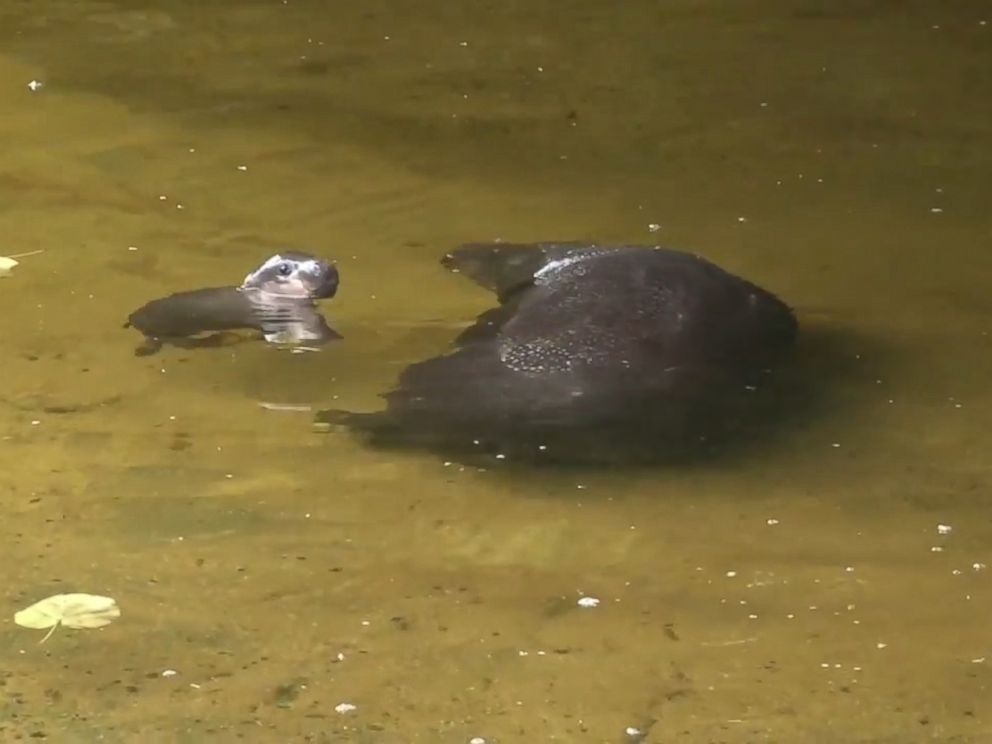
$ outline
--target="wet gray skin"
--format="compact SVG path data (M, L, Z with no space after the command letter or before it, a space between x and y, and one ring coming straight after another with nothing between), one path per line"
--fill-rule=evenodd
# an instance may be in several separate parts
M135 352L142 356L157 351L164 342L188 346L209 345L210 341L192 338L201 334L240 330L258 330L269 343L322 343L340 337L326 322L314 302L335 296L339 279L337 269L328 262L308 254L297 252L281 252L270 257L246 276L240 286L212 287L177 293L150 302L130 314L125 327L134 327L145 335L145 344Z
M737 424L761 397L755 394L767 384L769 366L793 346L798 326L790 309L773 294L692 254L650 246L567 243L513 244L467 244L444 256L441 263L495 292L501 304L483 314L455 340L453 352L411 365L403 371L394 390L385 395L386 411L366 415L326 410L319 419L366 432L373 443L427 446L455 457L460 450L515 459L562 462L607 462L666 459L703 448Z

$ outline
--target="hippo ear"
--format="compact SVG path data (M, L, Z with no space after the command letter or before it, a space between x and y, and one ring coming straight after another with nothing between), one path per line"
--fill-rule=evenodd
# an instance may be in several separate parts
M502 301L520 289L533 284L536 273L553 261L560 260L577 252L587 252L590 248L590 243L567 242L513 243L494 242L488 243L469 243L460 245L441 259L441 264L452 271L464 274L480 285L495 292Z

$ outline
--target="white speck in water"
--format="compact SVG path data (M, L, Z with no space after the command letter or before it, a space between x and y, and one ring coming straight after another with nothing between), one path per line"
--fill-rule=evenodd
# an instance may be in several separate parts
M937 529L938 534L943 535L947 535L951 533L953 528L949 525L943 524L938 524L936 529Z
M765 108L769 105L768 104L767 102L761 102L760 105L760 107Z
M625 727L625 734L632 737L638 736L642 735L642 731L638 728L631 726Z
M33 420L30 422L32 426L36 426L40 424L42 422L39 420Z
M32 79L27 85L30 90L34 92L42 88L44 84L40 81Z
M739 223L743 223L747 221L747 218L743 216L739 216L737 219L737 220Z
M951 571L952 575L957 576L961 575L962 571L958 569L954 569Z
M578 606L586 608L593 608L597 607L600 603L600 599L593 597L586 596L578 599L577 604Z
M657 232L661 229L661 225L656 223L650 223L648 226L648 230L652 233Z
M159 195L159 200L163 201L167 200L168 197L165 195Z
M886 648L888 644L883 642L879 642L875 644L877 649L882 649Z
M335 711L341 714L351 712L357 709L357 706L346 702L342 702L335 706Z
M943 552L943 547L941 546L932 546L930 550L932 551L930 552Z
M180 203L176 203L176 208L180 210L184 208L184 205Z
M938 207L932 207L931 209L930 207L930 212L936 214L942 213L944 211L942 208Z
M238 165L237 168L237 170L242 171L247 171L247 166L245 165Z
M984 663L985 661L985 657L980 657L972 659L971 658L971 663Z
M972 564L972 569L975 571L980 571L985 569L986 568L986 564L980 562L976 562Z
M475 736L469 740L469 744L486 744L486 740L482 737Z
M135 246L132 245L127 247L128 251L137 251L139 247Z
M362 620L361 623L362 626L366 626L366 627L370 625L370 621L366 620Z
M795 615L792 613L790 613L786 615L786 618L791 620L795 618Z
M725 575L730 578L736 577L737 573L736 571L732 570L728 571L727 571Z
M831 445L834 448L840 448L841 444L836 442Z
M766 523L771 526L777 525L779 524L779 520L774 518L770 518L766 520Z
M195 148L191 148L193 147L189 148L188 147L188 152L193 153L197 152L196 151Z
M463 47L467 47L468 46L468 42L466 41L461 41L460 43L459 41L459 46Z
M756 614L750 614L749 613L748 618L753 620L758 618L758 615Z
M845 572L851 573L852 572L855 570L853 566L847 566L849 567L845 567Z
M161 672L161 676L166 678L175 676L179 673L175 670L171 669L166 669Z

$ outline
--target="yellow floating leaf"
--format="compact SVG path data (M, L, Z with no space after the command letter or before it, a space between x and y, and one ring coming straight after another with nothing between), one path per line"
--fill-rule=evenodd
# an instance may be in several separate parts
M51 628L41 642L45 642L60 624L72 628L95 628L105 626L121 615L120 610L115 600L109 597L82 593L54 595L35 603L14 615L14 621L19 626L36 629Z
M44 251L42 249L15 254L9 256L0 256L0 278L10 274L12 269L19 264L18 259L43 253Z

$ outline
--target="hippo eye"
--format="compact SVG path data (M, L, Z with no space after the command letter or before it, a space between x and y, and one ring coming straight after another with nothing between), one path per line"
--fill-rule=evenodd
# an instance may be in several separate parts
M288 263L282 263L278 266L277 270L280 276L289 276L292 271L292 266Z

